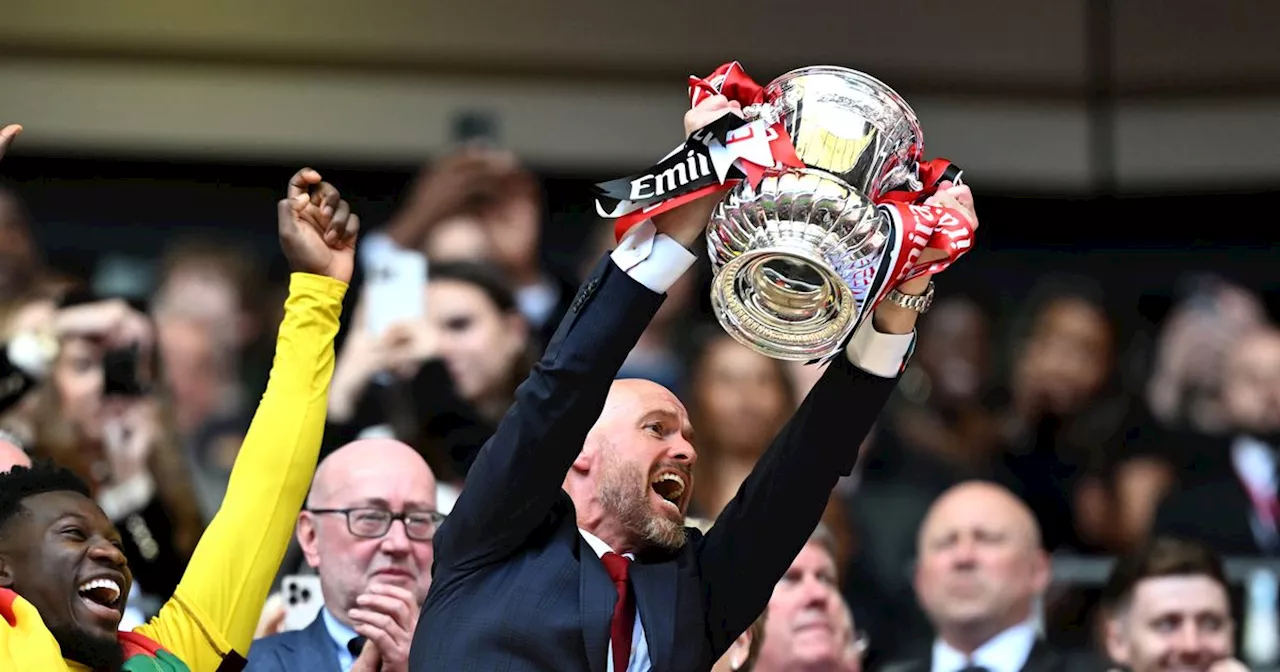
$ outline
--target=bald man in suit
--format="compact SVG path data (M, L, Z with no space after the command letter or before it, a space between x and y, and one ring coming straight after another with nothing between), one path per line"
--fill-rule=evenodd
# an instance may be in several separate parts
M436 510L436 478L422 457L409 445L390 439L364 439L345 445L319 463L305 509L299 514L297 537L307 563L319 573L325 605L309 627L257 640L250 650L248 669L257 672L346 672L353 669L403 669L422 600L430 588L434 530L443 517Z
M916 595L938 634L931 648L907 660L890 663L882 668L886 672L1061 672L1101 669L1056 650L1039 637L1034 609L1051 580L1051 562L1042 547L1040 531L1034 517L1025 504L1005 488L992 483L973 481L956 485L935 500L919 530L915 584Z

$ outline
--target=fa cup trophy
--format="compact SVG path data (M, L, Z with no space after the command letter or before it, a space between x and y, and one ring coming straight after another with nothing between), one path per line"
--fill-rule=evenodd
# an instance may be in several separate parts
M756 351L778 360L823 361L838 352L879 301L902 279L941 268L912 268L914 261L941 231L957 257L968 245L955 216L918 204L942 179L959 183L957 170L945 162L922 164L923 138L916 114L898 93L872 76L846 68L826 66L800 68L759 88L733 63L721 68L710 81L695 80L703 86L743 103L744 121L720 137L696 136L666 159L692 165L699 144L712 147L703 168L733 159L742 179L720 179L720 189L729 188L708 225L707 242L714 275L710 299L718 321L733 338ZM635 195L650 196L633 185L646 184L643 176L613 181L634 186L613 214L657 211L652 201L636 202ZM735 149L754 140L770 143L769 158L746 160L751 151ZM673 175L664 162L650 171L651 176ZM599 185L605 195L622 192L613 182ZM670 191L689 193L703 184L690 184Z

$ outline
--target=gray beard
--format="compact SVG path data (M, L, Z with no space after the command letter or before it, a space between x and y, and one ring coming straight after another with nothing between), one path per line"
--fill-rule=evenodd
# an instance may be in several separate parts
M686 541L686 532L683 525L683 517L677 521L655 514L650 507L648 480L645 474L627 464L606 457L597 495L606 513L620 523L623 528L636 535L645 545L667 551L674 551L682 548Z

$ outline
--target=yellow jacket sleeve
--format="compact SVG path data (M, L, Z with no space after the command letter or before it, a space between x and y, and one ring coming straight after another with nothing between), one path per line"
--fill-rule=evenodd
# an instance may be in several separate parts
M231 649L246 657L262 608L284 555L315 470L326 418L327 392L334 365L334 343L347 284L325 277L296 273L292 276L269 382L235 462L222 506L203 534L180 584L156 617L136 630L182 659L193 672L214 671Z

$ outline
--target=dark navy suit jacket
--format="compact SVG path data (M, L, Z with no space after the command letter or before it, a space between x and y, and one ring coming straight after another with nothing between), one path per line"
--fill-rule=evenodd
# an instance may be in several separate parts
M539 364L517 391L515 403L474 462L459 500L435 537L433 585L423 607L409 658L413 672L518 671L605 672L615 591L599 559L579 533L574 506L560 485L600 413L613 378L664 299L634 280L606 257L579 291ZM895 385L895 380L868 375L838 356L706 536L689 528L687 544L677 553L637 558L630 575L654 671L706 671L765 608L777 580L783 575L819 521L836 481L854 467L858 449Z
M253 642L250 648L246 672L341 672L333 640L327 630L321 614L306 628L270 636Z

